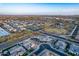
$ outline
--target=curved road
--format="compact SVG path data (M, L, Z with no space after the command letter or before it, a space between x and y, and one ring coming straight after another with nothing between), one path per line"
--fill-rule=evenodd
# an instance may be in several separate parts
M61 52L56 50L57 49L52 48L49 44L42 44L38 47L40 48L38 49L31 54L32 57L34 53L34 55L38 55L45 49L47 49L53 52L54 52L59 55L63 56L67 56L67 54Z

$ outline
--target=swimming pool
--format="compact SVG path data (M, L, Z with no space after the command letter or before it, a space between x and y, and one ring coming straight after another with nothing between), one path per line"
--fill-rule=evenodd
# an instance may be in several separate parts
M6 31L2 28L0 26L0 36L5 36L10 34L10 33Z

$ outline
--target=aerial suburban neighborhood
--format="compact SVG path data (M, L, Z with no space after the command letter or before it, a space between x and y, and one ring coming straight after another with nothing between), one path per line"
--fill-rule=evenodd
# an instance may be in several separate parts
M65 16L57 15L59 16L43 15L0 15L0 55L3 56L79 56L79 19L78 21L79 17L79 16L75 15L71 16Z

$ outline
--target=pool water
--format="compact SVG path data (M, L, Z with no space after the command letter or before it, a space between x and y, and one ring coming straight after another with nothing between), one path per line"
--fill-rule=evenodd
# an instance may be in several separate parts
M0 26L0 36L5 36L10 34L10 33L6 31L2 28Z

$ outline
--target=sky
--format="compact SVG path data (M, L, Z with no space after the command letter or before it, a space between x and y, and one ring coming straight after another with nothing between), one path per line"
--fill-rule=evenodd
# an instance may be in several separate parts
M0 15L79 15L79 4L77 3L0 3Z

